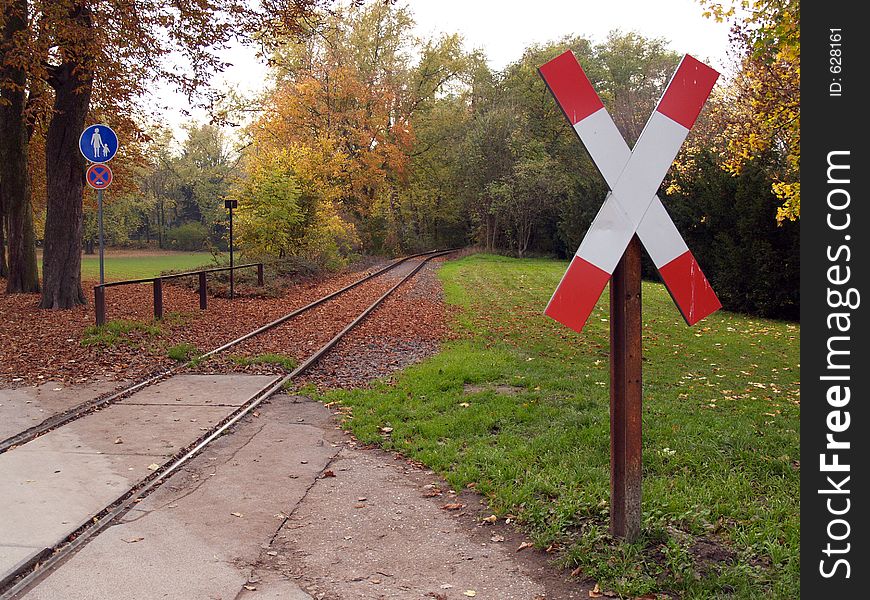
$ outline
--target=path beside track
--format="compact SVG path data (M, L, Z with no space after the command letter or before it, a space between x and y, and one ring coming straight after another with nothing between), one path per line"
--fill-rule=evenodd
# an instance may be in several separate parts
M29 600L203 599L370 600L383 598L461 600L469 598L506 600L567 599L588 597L588 590L569 581L548 565L549 556L532 548L516 551L525 539L510 526L485 523L479 497L467 492L453 495L442 480L429 471L380 451L359 447L350 436L336 429L336 420L326 407L305 398L277 395L261 407L259 417L248 416L236 426L235 434L219 439L114 525L96 537L25 596ZM466 504L461 510L443 510L444 504Z
M233 375L204 376L188 375L173 378L147 388L97 413L91 414L0 455L0 477L4 491L0 500L0 581L20 566L60 543L102 509L121 497L135 484L233 412L253 394L276 377Z

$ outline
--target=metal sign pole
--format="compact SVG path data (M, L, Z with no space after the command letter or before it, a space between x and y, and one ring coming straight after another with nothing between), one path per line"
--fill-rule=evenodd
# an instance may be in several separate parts
M233 207L231 203L229 206L229 228L230 250L230 299L234 299L234 257L233 234Z
M610 531L612 535L633 542L640 536L641 528L642 466L642 334L641 301L641 245L638 237L634 236L614 272L610 284L610 331L611 335L610 380L611 497Z
M98 227L99 249L99 280L101 285L104 284L104 241L103 218L103 189L97 190L98 212Z

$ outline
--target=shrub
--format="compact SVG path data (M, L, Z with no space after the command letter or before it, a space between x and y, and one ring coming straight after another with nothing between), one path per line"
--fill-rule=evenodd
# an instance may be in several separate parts
M191 222L169 229L166 233L166 238L173 249L188 251L193 251L202 250L205 246L209 236L209 230L202 223L196 222Z

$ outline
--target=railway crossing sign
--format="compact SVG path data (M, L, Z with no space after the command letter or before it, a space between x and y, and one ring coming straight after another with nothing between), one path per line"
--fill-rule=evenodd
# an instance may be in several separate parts
M610 282L610 418L611 476L610 527L612 535L634 541L640 535L642 470L642 377L641 244L646 248L687 324L693 325L722 306L656 194L659 186L704 105L719 73L688 55L684 57L632 150L626 143L573 53L569 50L539 68L539 72L611 189L545 310L545 314L580 333L606 285Z
M716 71L688 55L684 57L660 101L645 127L633 150L629 149L572 52L568 51L542 66L539 71L611 189L545 311L548 316L580 332L633 236L637 234L653 261L685 320L691 326L721 307L719 300L656 194L657 189L699 114L718 76Z
M112 172L108 165L100 164L93 164L87 169L86 176L86 180L89 186L97 190L103 190L111 185L113 176Z
M108 126L104 124L98 124L87 127L80 136L79 143L79 149L83 156L89 161L95 163L104 163L110 161L118 151L119 143L116 133Z

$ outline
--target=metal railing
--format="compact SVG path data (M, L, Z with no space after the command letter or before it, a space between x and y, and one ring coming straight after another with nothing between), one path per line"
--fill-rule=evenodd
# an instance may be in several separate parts
M236 265L232 267L221 267L163 275L156 277L103 283L94 287L94 301L97 327L106 323L105 288L124 285L149 283L153 285L154 319L162 319L164 310L163 293L163 281L189 276L198 276L199 280L198 291L199 295L200 309L205 310L207 306L207 284L206 275L210 273L228 271L232 272L239 269L251 267L257 267L257 286L264 286L264 280L263 263L251 263L242 265Z

